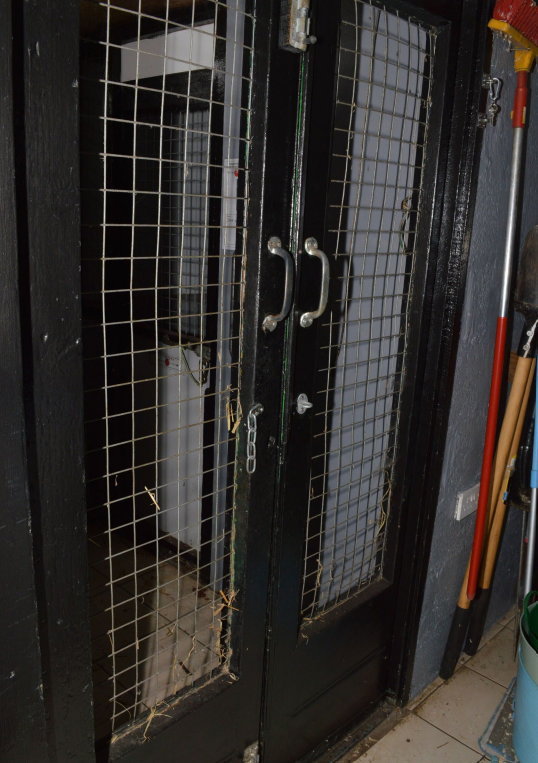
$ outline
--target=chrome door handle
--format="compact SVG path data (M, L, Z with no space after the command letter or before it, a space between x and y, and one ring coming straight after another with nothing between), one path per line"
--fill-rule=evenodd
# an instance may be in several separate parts
M321 288L319 302L317 310L303 313L300 318L300 325L303 327L308 327L312 325L313 321L322 315L326 307L328 299L330 271L328 258L324 252L318 248L318 243L315 238L311 237L306 239L305 244L305 250L310 256L318 258L321 262L322 269L321 278Z
M276 255L283 259L285 266L285 272L284 293L282 305L280 312L276 314L269 314L264 317L262 324L262 329L267 332L273 331L276 327L278 323L286 318L291 308L293 288L293 261L290 254L286 250L282 248L281 241L278 237L271 237L268 242L267 246L269 251L272 255Z

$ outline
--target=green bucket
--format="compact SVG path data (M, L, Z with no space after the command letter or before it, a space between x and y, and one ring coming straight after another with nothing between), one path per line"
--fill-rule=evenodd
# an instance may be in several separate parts
M521 624L522 632L526 640L535 651L538 652L538 606L535 605L538 603L538 591L530 591L525 597L523 604L523 610Z

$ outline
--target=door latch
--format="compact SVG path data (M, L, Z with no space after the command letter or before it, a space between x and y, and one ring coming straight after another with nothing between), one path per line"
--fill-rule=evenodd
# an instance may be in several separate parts
M298 414L302 415L308 410L313 407L313 403L309 401L308 396L304 393L300 393L297 398L296 403L296 407Z
M489 125L493 126L495 125L497 116L500 110L500 107L497 102L499 99L502 87L502 80L497 77L493 77L484 73L482 80L482 87L488 90L489 105L485 113L480 113L478 116L478 126L483 129Z
M310 0L282 0L281 5L281 10L279 44L281 48L294 52L302 52L306 51L308 46L316 42L316 37L310 35Z

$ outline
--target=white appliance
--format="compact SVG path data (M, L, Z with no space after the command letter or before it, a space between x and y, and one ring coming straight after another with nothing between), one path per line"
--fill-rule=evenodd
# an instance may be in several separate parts
M203 377L201 357L187 346L159 346L159 430L158 447L159 473L158 496L160 530L175 537L177 541L199 551L200 547L201 505L203 470L203 441L204 393L208 383Z

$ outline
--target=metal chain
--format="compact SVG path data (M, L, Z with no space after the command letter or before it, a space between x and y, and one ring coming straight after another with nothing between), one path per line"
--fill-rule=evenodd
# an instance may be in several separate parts
M263 406L258 403L253 406L248 413L247 420L247 450L246 469L248 474L253 474L256 469L256 449L257 427L257 416L263 412Z

